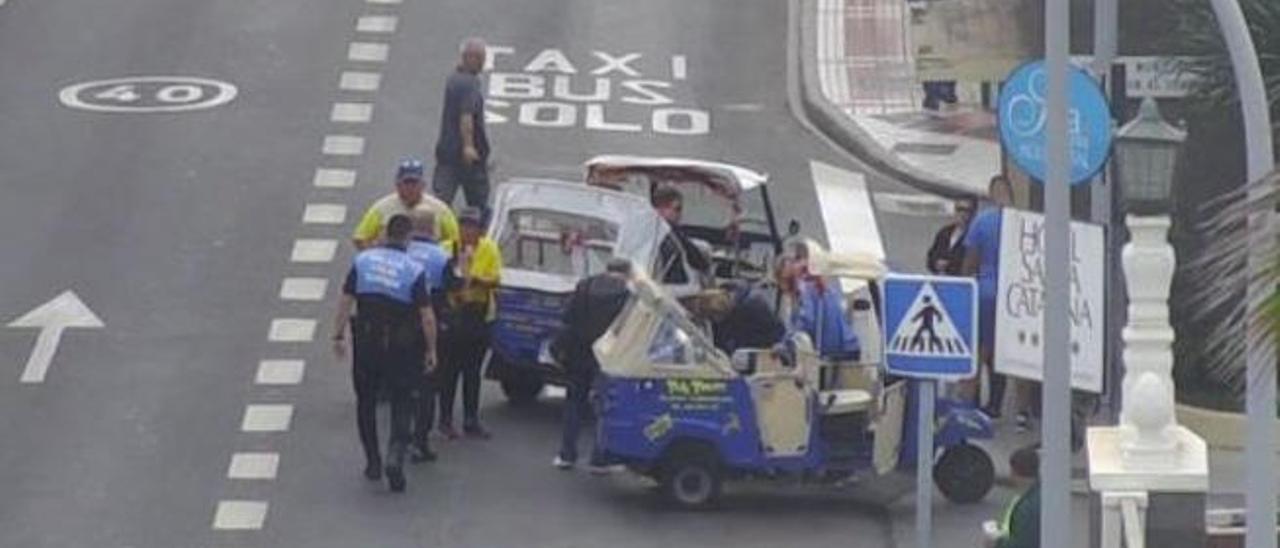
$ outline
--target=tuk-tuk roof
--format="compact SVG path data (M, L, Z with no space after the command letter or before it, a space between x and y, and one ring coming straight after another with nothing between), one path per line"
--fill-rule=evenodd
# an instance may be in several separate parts
M631 173L641 173L662 181L691 182L707 185L724 195L735 198L744 192L758 188L767 182L768 175L738 166L723 163L692 159L669 157L650 157L623 155L603 155L592 158L585 163L587 170L587 183L594 186L605 185Z
M516 210L535 210L566 213L589 218L605 220L618 225L618 238L613 255L630 258L638 267L648 270L656 259L659 242L669 233L670 228L642 197L605 188L586 186L580 183L548 179L513 178L496 187L492 233L496 239L505 230L510 212ZM504 282L508 278L504 273ZM544 280L540 284L549 283Z
M869 253L853 251L839 252L828 251L820 244L810 239L805 239L798 242L803 244L807 250L809 271L813 274L831 278L849 278L863 280L875 280L883 277L887 273L887 268L879 258Z

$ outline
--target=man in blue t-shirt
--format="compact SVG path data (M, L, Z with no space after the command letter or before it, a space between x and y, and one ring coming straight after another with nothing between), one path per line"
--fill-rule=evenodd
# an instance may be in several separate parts
M990 379L990 398L983 410L993 418L1000 416L1000 407L1004 397L1006 378L994 372L993 361L995 330L995 316L998 288L1002 210L1012 203L1012 188L1009 180L1002 175L996 175L990 180L988 194L990 204L974 218L964 239L966 254L962 271L965 275L976 276L979 290L979 356L982 366L986 368ZM974 399L978 400L975 382L973 391Z
M460 63L447 79L435 153L437 162L433 176L433 191L440 200L451 207L458 190L462 188L468 207L486 208L489 191L487 164L490 148L485 127L483 85L479 76L486 62L486 44L478 38L470 38L462 43Z

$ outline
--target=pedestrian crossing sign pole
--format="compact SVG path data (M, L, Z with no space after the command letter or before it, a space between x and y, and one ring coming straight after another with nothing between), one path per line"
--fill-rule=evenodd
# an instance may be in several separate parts
M973 377L977 372L977 321L976 288L973 279L941 276L919 276L891 274L885 278L883 303L885 367L888 373L917 379L956 380Z
M916 547L932 548L933 451L925 449L934 447L933 418L935 414L936 382L940 380L957 380L973 377L977 372L977 327L976 284L969 278L888 274L884 280L881 318L885 325L883 346L886 371L891 374L912 378L916 388L917 464L916 481Z

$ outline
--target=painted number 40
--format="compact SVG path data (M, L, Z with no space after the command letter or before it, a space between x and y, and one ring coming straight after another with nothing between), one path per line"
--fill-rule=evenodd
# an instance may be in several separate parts
M63 104L71 108L100 112L181 112L215 107L231 101L237 94L235 86L224 82L199 78L175 77L134 77L87 82L70 86L61 90L60 99Z

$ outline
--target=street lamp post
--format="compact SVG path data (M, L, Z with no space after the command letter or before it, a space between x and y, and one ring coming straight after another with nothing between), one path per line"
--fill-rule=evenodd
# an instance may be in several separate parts
M1102 531L1104 547L1118 545L1122 528L1142 529L1143 523L1120 523L1121 507L1127 500L1145 508L1149 492L1184 493L1204 493L1208 483L1207 451L1203 439L1177 423L1175 418L1172 345L1175 335L1169 323L1169 295L1176 262L1174 250L1166 239L1171 223L1168 208L1178 159L1186 133L1162 120L1154 99L1145 98L1137 116L1118 131L1114 140L1117 180L1130 207L1125 223L1132 237L1122 250L1122 262L1129 299L1128 322L1122 333L1124 368L1119 426L1089 428L1090 483L1093 489L1103 494L1104 508Z

